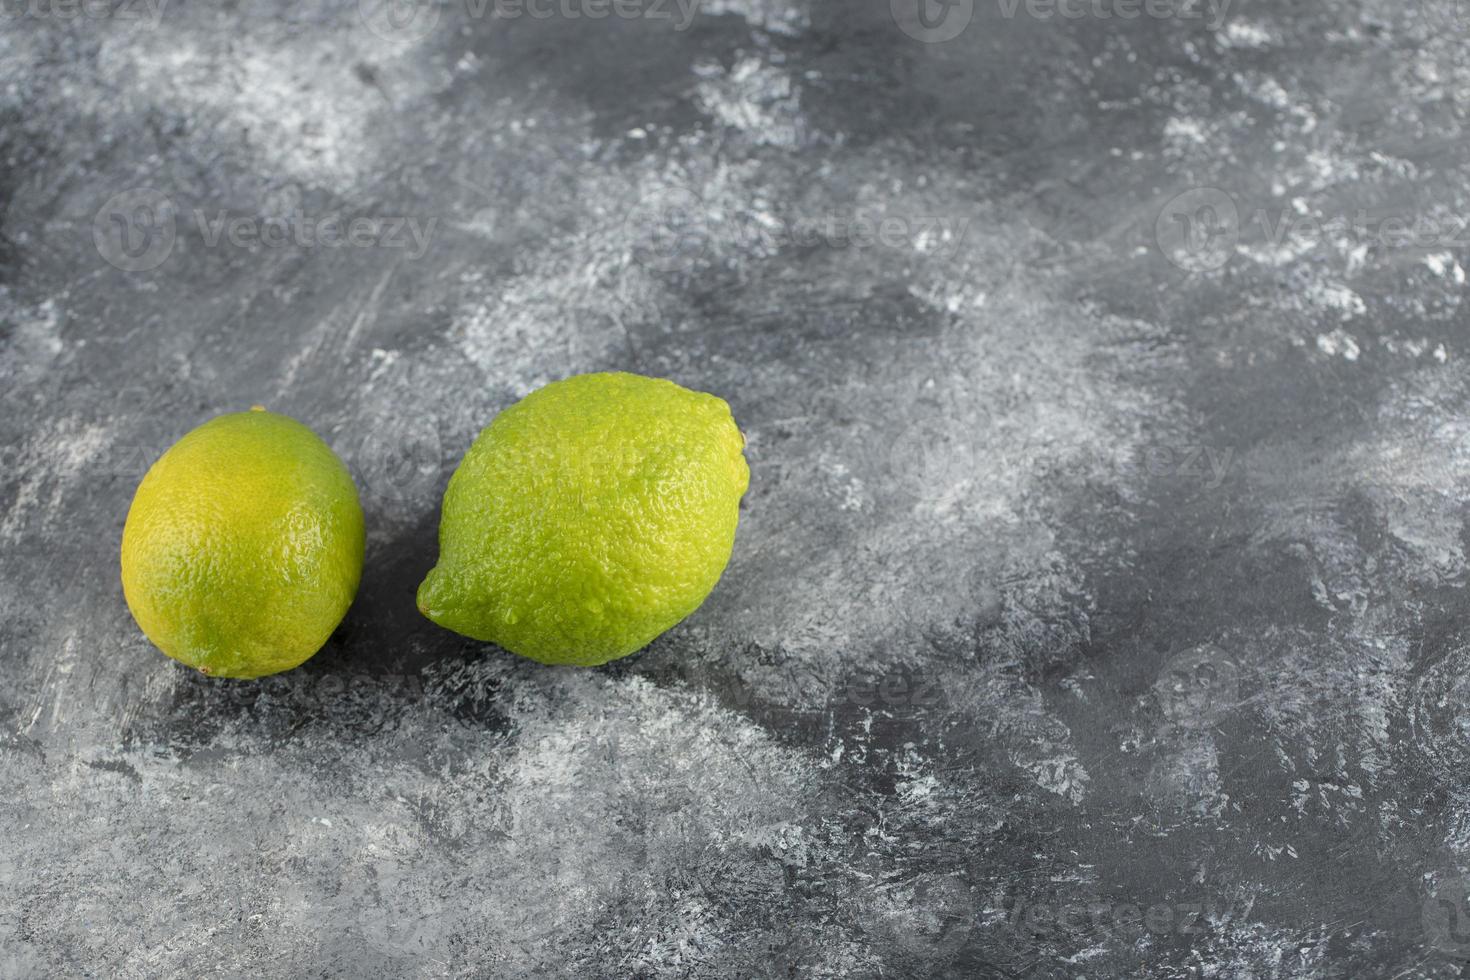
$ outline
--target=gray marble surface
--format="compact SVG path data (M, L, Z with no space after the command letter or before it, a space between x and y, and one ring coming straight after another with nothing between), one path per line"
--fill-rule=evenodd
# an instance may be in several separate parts
M1470 952L1470 706L1467 562L1470 11L1453 0L1344 0L1335 4L1102 0L702 0L448 0L441 4L27 0L0 13L0 976L1170 977L1458 977ZM596 670L547 669L440 630L416 614L413 589L434 560L438 496L471 437L501 409L552 378L606 368L663 376L726 397L748 437L752 481L730 570L701 611L633 658ZM117 546L129 499L147 465L193 425L258 402L321 432L356 474L370 530L358 601L327 648L300 670L257 683L210 682L155 652L129 618L118 581Z

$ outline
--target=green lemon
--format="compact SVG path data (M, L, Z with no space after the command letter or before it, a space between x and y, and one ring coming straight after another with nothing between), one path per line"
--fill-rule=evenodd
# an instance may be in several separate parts
M127 604L144 634L167 655L214 677L255 678L295 668L319 650L345 615L359 583L364 553L364 523L356 489L344 464L312 430L288 417L259 409L220 416L189 432L154 463L139 486L130 507L122 539L122 580Z
M668 382L622 372L580 375L547 385L499 414L477 438L449 483L443 502L439 562L418 589L418 607L427 617L446 628L544 663L593 666L633 653L692 613L713 589L731 556L740 500L750 481L742 437L724 400Z

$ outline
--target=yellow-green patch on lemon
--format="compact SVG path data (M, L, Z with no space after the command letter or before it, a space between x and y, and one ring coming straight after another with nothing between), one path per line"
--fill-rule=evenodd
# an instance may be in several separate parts
M475 440L450 482L443 501L439 562L418 589L418 607L431 620L454 631L544 663L593 666L636 652L698 608L718 581L733 551L740 500L750 483L743 438L724 400L667 381L625 373L596 373L572 377L541 388L499 414Z
M318 436L299 421L259 408L220 416L189 432L154 463L138 488L128 513L121 548L122 581L127 604L144 634L167 655L212 676L251 679L292 669L318 652L341 621L357 592L364 555L364 523L356 489L344 464Z

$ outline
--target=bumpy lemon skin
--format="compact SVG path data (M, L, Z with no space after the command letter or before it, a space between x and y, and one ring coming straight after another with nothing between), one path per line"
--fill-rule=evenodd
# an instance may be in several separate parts
M417 591L419 611L443 627L549 665L595 666L635 652L698 609L718 581L732 555L741 498L750 484L743 438L724 400L664 380L623 373L579 375L544 386L501 413L477 438L449 483L443 502L439 561Z
M121 578L129 610L146 636L167 655L210 676L252 679L295 668L319 651L348 611L360 580L365 546L364 521L356 489L345 465L315 433L295 419L258 409L216 417L188 433L155 462L140 484L128 512L121 545Z

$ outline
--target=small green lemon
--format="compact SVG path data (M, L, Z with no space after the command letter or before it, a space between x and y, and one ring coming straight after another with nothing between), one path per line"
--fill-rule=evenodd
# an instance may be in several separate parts
M319 650L345 615L359 583L364 553L364 523L356 489L344 464L312 430L288 417L259 409L220 416L189 432L154 463L139 486L127 516L121 548L122 581L127 604L144 634L167 655L214 677L255 678L295 668Z
M443 502L439 562L418 589L418 607L428 618L449 629L544 663L593 666L633 653L695 611L717 583L732 553L740 500L750 482L743 439L724 400L668 382L621 372L580 375L547 385L499 414L478 436L449 483Z

